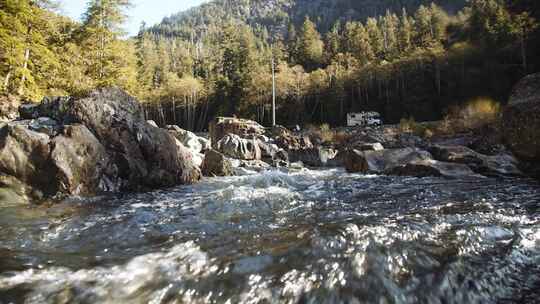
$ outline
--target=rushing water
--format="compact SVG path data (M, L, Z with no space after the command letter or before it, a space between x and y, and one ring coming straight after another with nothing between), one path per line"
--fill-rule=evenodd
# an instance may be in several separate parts
M2 204L0 208L0 303L352 303L538 303L540 296L540 185L528 180L501 180L482 178L468 181L422 178L352 175L339 170L304 170L293 173L274 171L249 176L209 179L199 184L150 193L82 201L73 200L49 208Z

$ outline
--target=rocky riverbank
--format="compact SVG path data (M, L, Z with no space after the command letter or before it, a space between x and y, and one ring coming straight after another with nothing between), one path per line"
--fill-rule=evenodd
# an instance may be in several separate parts
M19 119L4 123L0 129L0 179L2 195L10 199L38 201L76 195L85 197L108 193L141 191L197 182L203 175L208 177L250 174L274 168L284 171L296 170L306 167L345 167L348 172L422 177L435 176L456 179L483 176L523 176L530 174L538 176L538 163L540 159L538 129L540 85L538 74L526 78L516 86L502 120L504 132L499 141L488 140L482 133L464 134L447 137L423 138L390 126L375 128L349 128L339 142L324 142L309 132L294 132L282 126L266 128L254 121L237 118L218 117L210 125L208 139L172 125L161 128L151 121L145 121L139 102L120 89L112 88L97 90L82 98L45 98L40 104L24 104L19 107Z

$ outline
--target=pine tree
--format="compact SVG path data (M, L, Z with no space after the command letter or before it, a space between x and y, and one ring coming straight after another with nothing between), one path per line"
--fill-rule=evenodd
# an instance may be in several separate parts
M357 22L347 22L344 36L345 40L345 44L347 45L347 51L353 55L363 66L371 62L375 59L375 53L372 47L369 35L365 28L361 23Z
M326 62L330 62L335 56L341 52L341 50L340 31L341 25L338 21L327 34L326 36L325 49Z
M404 8L400 19L400 23L399 27L398 36L399 49L400 53L406 53L410 51L412 47L412 41L414 34L413 20L408 16L407 12Z
M316 28L315 24L307 17L306 18L299 34L299 48L298 46L299 61L306 69L311 70L316 69L322 62L323 56L324 44L319 33Z
M449 17L447 13L440 7L433 3L432 3L430 7L431 19L431 26L434 40L439 43L447 40L447 29L449 22Z
M35 97L40 95L40 90L39 85L36 81L38 66L46 67L57 64L57 59L48 47L46 37L48 25L47 12L40 7L44 2L40 1L18 0L5 0L0 3L0 49L5 50L0 55L1 65L2 63L1 72L4 76L2 89L6 92L11 93L15 93L22 96Z
M83 22L82 43L87 52L88 72L96 82L98 86L103 86L115 84L115 80L121 73L123 60L121 53L116 52L125 46L117 41L123 33L121 26L126 19L124 12L125 9L131 6L130 0L90 0L83 18Z
M383 34L376 19L372 18L368 18L366 24L366 30L369 37L371 47L377 58L382 59L384 52L384 39Z
M381 26L383 34L385 59L391 60L397 56L398 52L398 34L399 18L394 14L390 13L390 11L387 11L386 15L382 18L381 22Z
M420 6L415 15L415 28L416 36L415 40L417 45L426 48L430 47L435 40L431 19L431 14L430 9L422 5Z

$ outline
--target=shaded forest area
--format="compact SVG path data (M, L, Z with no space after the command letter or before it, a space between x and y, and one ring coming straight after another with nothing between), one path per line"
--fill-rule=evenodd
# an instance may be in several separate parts
M512 86L522 75L540 70L539 2L532 0L473 0L466 3L458 1L357 1L247 1L243 0L215 1L166 19L161 24L147 28L143 25L137 38L124 39L120 27L130 6L129 0L91 0L81 24L56 14L51 1L0 0L0 72L3 94L9 94L36 101L45 95L78 95L98 86L118 85L144 101L148 117L161 124L177 124L186 129L203 130L214 115L234 115L254 119L267 126L271 122L272 76L271 61L275 61L277 88L277 122L286 125L323 124L342 125L349 111L378 110L387 122L396 122L403 118L414 117L417 121L441 119L451 108L459 107L480 95L502 102L506 100Z

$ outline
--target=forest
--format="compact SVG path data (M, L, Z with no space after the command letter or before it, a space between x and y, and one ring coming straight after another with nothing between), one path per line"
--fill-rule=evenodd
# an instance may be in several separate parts
M2 95L37 102L44 96L81 95L97 87L116 85L136 96L144 105L147 117L160 125L175 124L187 129L198 131L206 129L210 119L218 115L232 115L253 119L265 125L271 123L272 66L276 74L277 123L289 126L327 123L334 126L344 125L347 112L370 110L381 112L385 122L392 123L411 117L419 121L436 120L480 95L504 103L514 83L523 75L540 70L539 2L532 0L492 0L448 1L320 1L215 1L165 19L161 24L150 26L143 24L137 37L126 37L122 25L132 4L130 0L90 0L81 23L61 16L53 0L0 0L0 75Z

